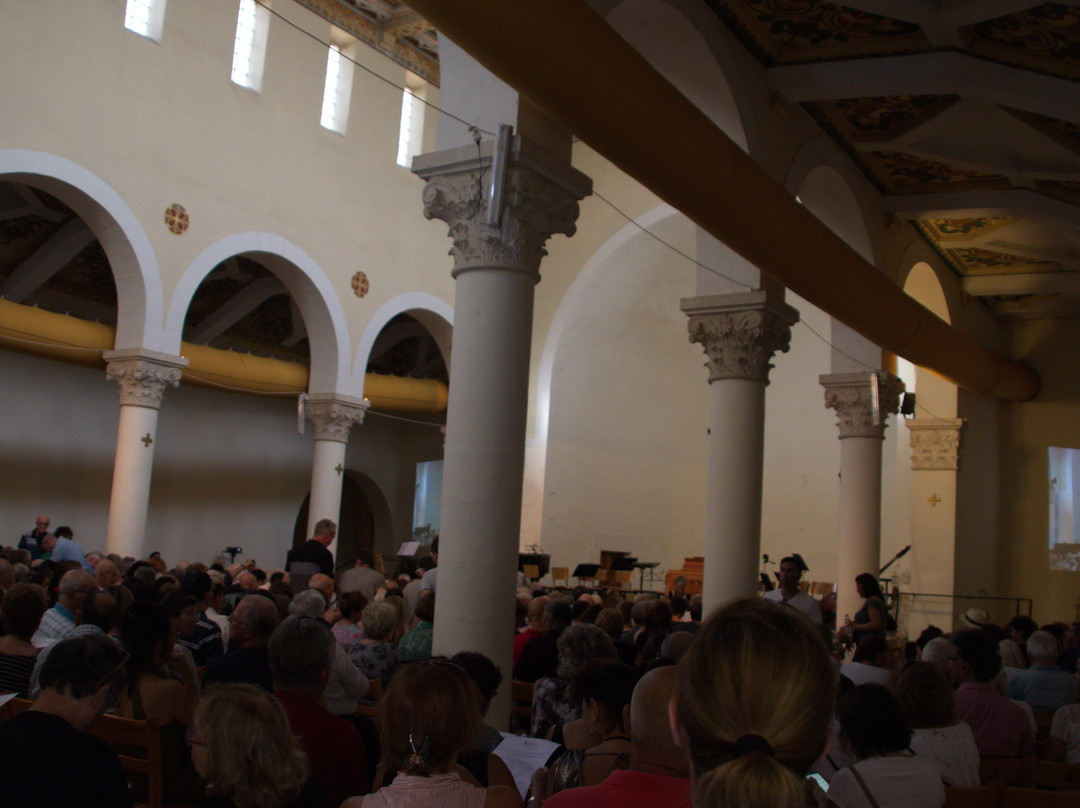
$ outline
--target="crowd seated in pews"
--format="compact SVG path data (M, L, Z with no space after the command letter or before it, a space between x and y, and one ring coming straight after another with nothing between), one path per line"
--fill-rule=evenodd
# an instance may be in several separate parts
M305 575L297 592L290 572L246 564L167 562L158 553L139 560L94 552L53 561L47 540L36 542L37 557L26 547L0 549L0 690L35 700L27 718L0 720L0 783L17 805L61 805L72 783L42 780L40 759L21 770L29 743L85 756L77 775L98 791L79 786L80 805L140 803L275 808L391 808L421 805L573 808L577 806L815 806L844 808L941 806L950 794L1000 780L1002 787L1080 784L1080 769L1054 770L1053 765L1080 764L1080 709L1075 692L1080 624L1040 626L1019 617L1000 630L973 609L955 633L930 628L918 639L918 661L904 662L871 593L848 635L861 634L852 660L841 665L843 645L795 592L796 574L778 597L728 602L703 621L701 596L532 586L519 588L514 610L513 671L500 671L489 658L467 649L450 659L431 655L437 614L435 581L382 575L369 552L336 578L321 571ZM109 747L93 741L97 717L106 712L154 726L158 738L160 785L120 771ZM518 731L554 742L549 759L523 780L500 755L501 729L484 722L489 705L503 687L514 692Z

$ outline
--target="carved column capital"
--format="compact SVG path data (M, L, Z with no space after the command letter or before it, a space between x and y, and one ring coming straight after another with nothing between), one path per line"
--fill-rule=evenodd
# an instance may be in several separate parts
M105 377L119 384L119 404L159 409L166 386L177 387L180 381L183 368L187 366L187 360L180 357L144 350L131 349L104 352L103 356L107 364Z
M681 308L689 317L689 340L701 344L708 358L709 382L732 378L763 382L767 386L769 370L774 366L769 362L776 351L787 352L790 346L791 326L798 321L798 312L790 306L773 298L763 290L740 294L711 296L683 299Z
M587 177L569 166L556 160L519 135L512 139L506 173L501 214L497 226L485 223L489 200L490 183L496 180L491 169L493 149L492 141L482 142L480 150L465 147L416 157L413 171L426 181L422 195L425 218L446 221L453 245L449 253L454 259L453 277L471 269L497 268L523 272L539 280L539 265L546 252L544 245L550 236L557 233L573 235L579 213L578 200L591 192L591 183Z
M964 424L964 418L953 419L914 419L906 422L909 432L909 444L913 451L911 458L911 469L916 470L957 470Z
M821 375L819 381L825 389L825 405L838 413L839 438L858 437L873 437L883 439L888 415L898 412L901 394L905 391L904 382L883 371L876 373L878 379L878 423L874 424L873 407L872 372Z
M315 440L326 440L347 443L352 425L362 423L367 407L362 401L343 397L312 395L306 397L304 408L306 418L313 424Z

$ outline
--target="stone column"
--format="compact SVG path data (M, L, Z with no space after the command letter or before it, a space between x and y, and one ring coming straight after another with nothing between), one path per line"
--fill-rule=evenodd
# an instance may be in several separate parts
M306 397L305 406L306 417L314 426L314 450L307 536L313 536L315 523L324 518L332 519L335 523L339 522L345 457L350 430L353 425L362 423L367 406L362 400L333 394L313 394ZM340 563L336 556L337 542L336 537L328 548L335 557L335 563Z
M528 381L534 293L545 242L554 233L573 234L580 199L591 190L588 178L517 136L510 149L503 206L497 225L488 224L488 195L480 190L480 167L485 169L484 187L499 180L490 169L492 143L483 143L479 159L477 146L418 156L412 170L427 181L423 191L424 216L445 221L449 226L456 283L452 373L449 392L440 527L439 571L433 651L443 655L471 649L489 656L509 680L512 667L512 636L507 618L514 599L522 497ZM509 688L503 687L490 715L495 727L509 723Z
M187 360L183 358L141 349L128 349L104 352L107 368L106 377L118 383L120 411L117 443L106 537L106 552L139 558L144 556L144 543L158 414L165 387L178 385Z
M689 317L690 341L701 343L706 353L710 387L708 494L706 511L704 611L735 597L756 595L758 588L758 555L760 548L764 439L765 394L772 355L777 351L787 352L790 344L790 328L798 319L798 312L774 294L761 290L751 292L684 299L680 307Z
M880 566L882 447L887 415L898 411L900 394L904 391L903 382L883 371L878 373L878 418L874 423L872 372L821 375L819 381L825 389L825 404L837 412L841 453L838 542L837 625L841 625L845 616L853 616L863 603L856 593L854 578L867 571L877 576Z

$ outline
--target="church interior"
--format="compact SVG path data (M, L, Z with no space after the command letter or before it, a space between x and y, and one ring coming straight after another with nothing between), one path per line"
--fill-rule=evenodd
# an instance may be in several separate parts
M269 569L324 516L339 516L338 563L361 546L391 557L402 542L441 529L445 548L464 532L458 468L489 482L517 529L491 528L504 554L540 548L559 567L598 562L603 551L621 551L671 570L704 556L706 591L737 540L746 587L792 551L807 559L807 580L833 583L846 598L852 548L888 571L908 635L979 606L1001 621L1030 608L1037 622L1080 619L1080 201L1080 5L1019 0L565 0L525 3L370 0L250 0L197 4L160 0L4 3L0 36L4 114L0 120L0 454L0 515L12 545L40 512L72 527L82 548L204 561L234 545ZM464 272L459 240L489 208L485 196L451 228L428 197L450 161L486 195L498 175L500 123L526 142L509 158L576 182L570 221L542 234L529 301L462 296L504 265ZM700 302L757 294L789 319L756 380L718 378L690 327ZM874 437L850 437L829 386L842 376L873 390ZM754 388L745 428L763 430L759 448L722 446L717 435L738 384ZM447 549L465 587L485 574L481 528L468 551ZM857 440L872 443L870 487L854 488L847 449ZM491 456L517 470L500 476L475 447L506 429ZM485 410L518 395L520 429ZM877 523L852 535L855 511ZM508 210L531 190L513 185ZM906 391L914 409L897 412Z

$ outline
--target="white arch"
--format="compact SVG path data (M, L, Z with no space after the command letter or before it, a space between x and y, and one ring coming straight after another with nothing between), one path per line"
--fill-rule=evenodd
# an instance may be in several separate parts
M221 262L236 255L248 255L265 266L282 281L302 314L308 334L311 359L308 393L337 393L359 397L360 393L349 373L350 351L347 323L338 297L328 277L313 259L285 238L267 232L249 231L225 237L204 249L185 270L171 299L165 323L165 336L170 352L179 353L184 320L195 292L207 275Z
M537 379L535 433L538 438L547 437L550 410L551 385L555 356L568 321L580 298L594 276L601 271L616 252L636 237L644 235L642 230L650 230L666 219L682 215L678 210L665 203L653 208L622 227L602 244L588 259L563 296L552 320L541 356Z
M365 374L371 351L378 336L388 322L400 314L408 314L418 320L431 334L439 348L449 373L451 362L451 340L454 312L452 307L442 299L424 292L410 292L396 296L382 304L371 317L357 345L353 367L353 378L359 383L362 396Z
M163 314L163 294L158 262L149 238L141 223L120 195L96 175L74 162L49 153L23 149L0 149L0 176L9 181L24 183L53 195L77 213L95 235L105 252L113 275L117 296L117 329L114 347L118 349L139 348L171 353L162 330Z

